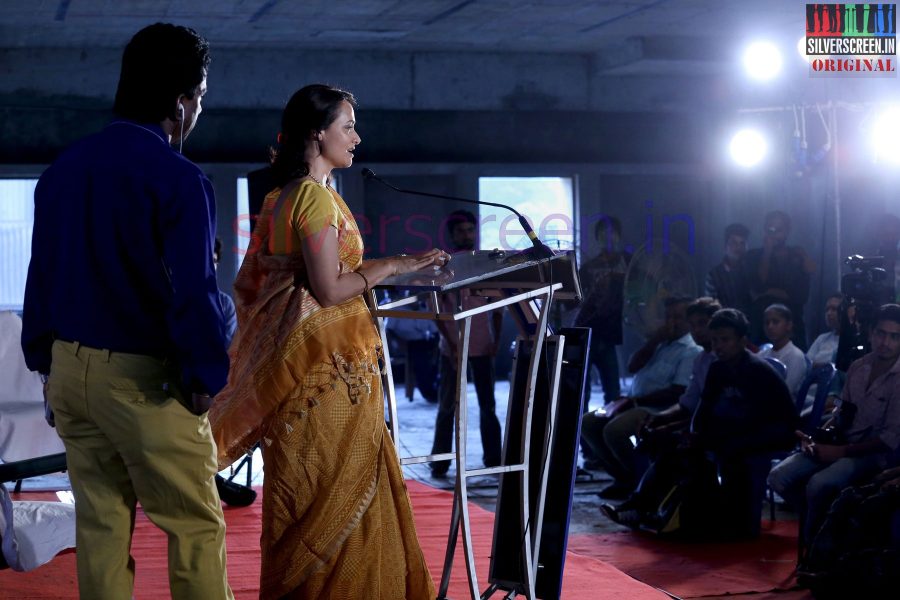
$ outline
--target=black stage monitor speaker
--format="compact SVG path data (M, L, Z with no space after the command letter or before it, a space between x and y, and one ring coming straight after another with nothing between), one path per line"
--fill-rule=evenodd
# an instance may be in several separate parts
M582 412L582 400L587 383L588 359L591 332L589 328L567 328L558 332L564 337L563 362L561 367L555 431L549 431L549 374L553 365L548 364L547 355L555 356L554 340L547 340L548 352L542 352L534 396L534 408L530 449L529 494L530 522L535 522L542 475L544 448L548 447L550 454L549 469L540 548L536 577L536 596L545 600L556 600L560 598L577 462ZM519 511L521 480L517 473L501 474L496 508L494 541L489 578L493 585L522 593L525 569L522 557L524 538ZM520 338L516 348L511 384L509 413L524 414L524 396L528 363L533 349L531 342ZM521 462L522 422L516 419L508 419L507 444L503 464ZM529 532L534 542L534 531Z

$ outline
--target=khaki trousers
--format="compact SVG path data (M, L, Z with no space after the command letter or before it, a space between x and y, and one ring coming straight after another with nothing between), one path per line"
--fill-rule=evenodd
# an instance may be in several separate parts
M225 528L220 502L215 485L216 453L207 417L193 415L179 403L179 372L172 365L153 357L94 349L75 343L56 341L53 346L48 398L55 415L57 430L65 445L76 510L76 549L79 590L81 599L126 600L132 597L135 563L129 552L138 500L151 521L168 534L168 565L171 596L174 600L234 599L226 579Z

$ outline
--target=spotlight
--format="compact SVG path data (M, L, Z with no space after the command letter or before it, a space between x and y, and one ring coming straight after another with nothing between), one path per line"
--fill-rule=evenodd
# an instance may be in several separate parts
M745 167L753 167L762 161L767 152L767 144L765 139L758 131L751 129L744 129L737 132L732 138L729 148L732 159L739 165Z
M746 72L751 78L762 81L766 81L775 77L780 71L782 64L782 60L781 53L775 45L769 42L756 42L747 47L743 56L743 61Z
M808 63L810 63L814 57L807 54L807 40L806 36L802 36L798 39L797 46L797 50L801 57Z
M888 108L874 118L871 128L872 142L874 153L875 161L893 164L900 166L900 106L893 106Z

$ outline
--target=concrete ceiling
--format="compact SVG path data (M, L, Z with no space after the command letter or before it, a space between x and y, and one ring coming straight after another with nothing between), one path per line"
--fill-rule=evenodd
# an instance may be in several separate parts
M653 40L684 40L682 44L663 43L658 53L701 52L710 60L728 50L726 41L755 36L782 37L794 41L803 34L804 2L796 0L594 0L132 0L14 0L0 4L0 46L8 48L61 47L122 47L134 32L151 22L166 21L195 27L217 47L409 50L417 51L448 50L604 53L611 48L621 48L626 39Z

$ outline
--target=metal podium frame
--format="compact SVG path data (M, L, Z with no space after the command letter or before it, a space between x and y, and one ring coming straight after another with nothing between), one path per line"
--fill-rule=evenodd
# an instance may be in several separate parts
M546 492L548 452L544 452L536 519L532 522L529 504L529 465L531 450L531 428L535 387L540 361L540 352L532 352L529 359L524 398L525 414L518 416L522 421L520 446L517 450L522 461L512 464L474 469L466 469L468 397L467 390L467 361L472 317L504 307L513 308L523 338L529 340L533 348L541 348L548 333L548 317L554 295L581 299L573 252L546 259L507 264L498 261L496 271L444 284L425 270L417 272L417 277L396 277L385 280L376 289L390 289L411 292L408 297L378 305L375 290L371 290L367 300L378 327L384 354L383 384L387 397L390 429L401 465L456 459L457 467L451 523L438 599L446 599L458 533L461 528L470 595L473 600L488 598L504 584L493 583L482 595L479 591L471 539L471 527L468 508L467 479L476 476L519 472L521 490L519 506L522 531L532 535L523 535L524 581L519 582L526 597L533 600L543 512L543 502ZM432 320L456 323L458 333L456 435L456 451L449 453L403 457L400 453L401 446L397 404L384 321L386 317ZM550 380L551 428L555 410L564 337L553 335L557 354ZM483 306L463 310L460 302L458 290L467 289L493 300ZM548 278L541 267L565 256L569 269L562 268L563 281L553 283L552 266L547 266ZM453 311L445 311L438 295L457 292L457 301ZM510 456L507 446L511 420L518 417L508 412L503 444L503 456ZM428 300L428 311L408 310L423 298ZM511 400L515 389L510 385Z

